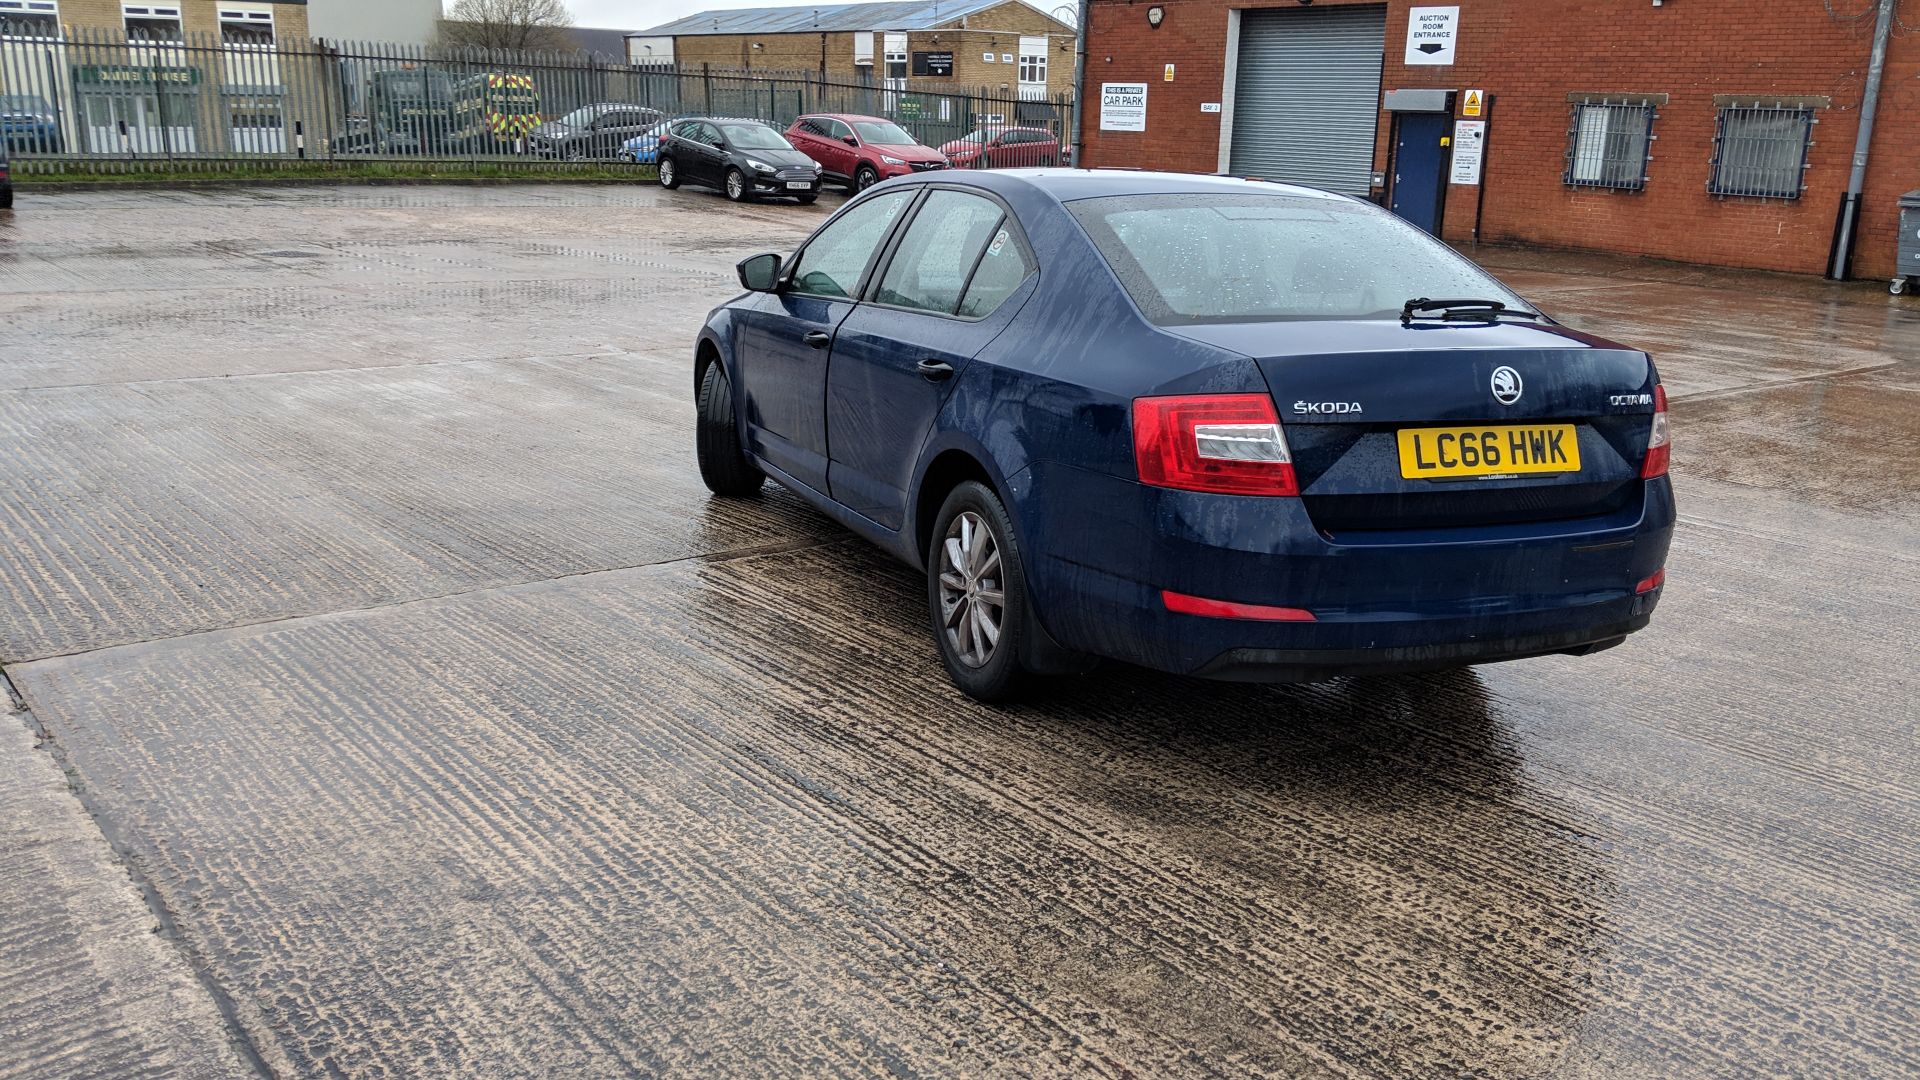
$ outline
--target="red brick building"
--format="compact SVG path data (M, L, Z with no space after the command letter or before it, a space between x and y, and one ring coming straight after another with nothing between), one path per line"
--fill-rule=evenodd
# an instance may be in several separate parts
M1433 153L1407 149L1405 137L1453 136L1475 90L1486 126L1480 185L1439 180L1439 232L1449 238L1524 243L1814 274L1827 268L1852 159L1874 31L1876 0L1459 0L1452 4L1370 0L1092 0L1087 32L1085 163L1232 173L1315 183L1388 202L1420 194ZM1920 186L1920 0L1901 0L1885 70L1852 268L1855 278L1890 277L1894 271L1899 196ZM1418 122L1385 107L1390 98L1447 113ZM1147 85L1144 122L1129 107L1129 83ZM1389 95L1415 89L1454 91L1452 95ZM1421 158L1415 181L1398 166ZM1120 84L1103 109L1102 87ZM1440 152L1451 175L1455 149Z

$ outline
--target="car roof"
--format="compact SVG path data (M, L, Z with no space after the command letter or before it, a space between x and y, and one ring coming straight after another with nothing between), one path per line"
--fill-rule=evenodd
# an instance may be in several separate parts
M901 178L893 182L965 181L987 189L1004 192L1017 187L1037 191L1059 202L1122 195L1216 193L1221 194L1264 194L1339 201L1347 201L1350 197L1306 186L1230 176L1124 169L1051 168L980 170L940 170Z
M700 115L693 115L675 118L675 122L691 120L704 122L725 123L750 123L770 127L774 127L770 122L755 118L724 116Z
M795 122L806 119L816 119L820 118L837 120L848 123L857 122L870 122L895 123L883 117L863 114L826 113L807 113L797 117Z

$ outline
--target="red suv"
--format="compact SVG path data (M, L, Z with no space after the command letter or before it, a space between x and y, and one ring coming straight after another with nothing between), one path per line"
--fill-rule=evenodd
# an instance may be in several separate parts
M1064 157L1060 143L1053 134L1043 129L1018 127L990 127L973 131L961 138L943 145L940 149L954 168L1036 167L1058 165Z
M946 167L946 159L938 152L917 142L911 135L892 121L868 115L814 114L799 117L785 133L789 142L821 165L825 177L844 184L852 191L864 190L880 180L900 175Z

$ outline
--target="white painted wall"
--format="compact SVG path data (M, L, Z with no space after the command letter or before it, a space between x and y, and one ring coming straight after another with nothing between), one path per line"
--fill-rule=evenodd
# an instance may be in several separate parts
M432 38L442 11L440 0L312 0L307 7L309 30L312 37L335 40L395 42L409 44L427 44Z
M670 66L674 60L673 37L630 36L625 39L630 64L645 66Z

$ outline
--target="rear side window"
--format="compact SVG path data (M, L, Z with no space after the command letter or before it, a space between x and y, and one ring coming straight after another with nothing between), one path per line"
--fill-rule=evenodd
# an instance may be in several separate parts
M1033 265L1025 250L1004 220L983 253L957 313L963 317L978 318L990 314L1018 288L1033 269Z
M957 311L973 271L989 243L1001 228L1004 215L999 205L978 196L950 190L936 190L930 193L897 247L874 298L879 303L949 315Z
M798 257L792 282L795 292L830 298L851 298L876 251L893 223L913 196L913 191L897 191L878 196L852 206L831 222L807 244Z
M1067 204L1134 301L1152 322L1165 325L1295 319L1348 319L1397 317L1406 301L1417 298L1483 298L1530 311L1521 298L1428 234L1371 205L1341 200L1272 194L1203 193L1105 197Z

